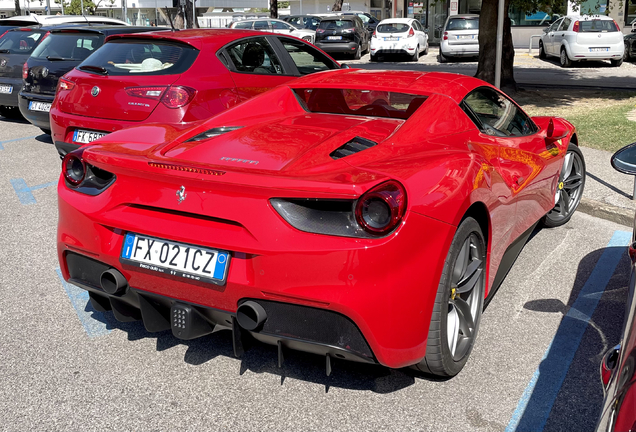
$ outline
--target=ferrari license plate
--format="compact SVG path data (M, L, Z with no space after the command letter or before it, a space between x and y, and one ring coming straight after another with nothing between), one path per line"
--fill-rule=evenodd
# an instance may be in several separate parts
M106 135L108 133L92 131L84 130L78 130L80 129L74 131L73 140L74 142L85 143L89 143Z
M124 242L120 258L122 262L155 272L193 280L207 282L221 285L225 283L229 266L230 254L226 251L220 251L198 246L165 240L133 233L127 233Z
M328 36L327 39L330 40L342 40L342 36Z
M594 48L589 48L589 51L592 52L605 52L609 51L609 47L596 47Z
M0 85L0 93L5 94L11 94L12 92L12 86L10 85Z
M30 101L29 104L29 110L34 111L49 112L51 107L51 103L42 102L34 101Z

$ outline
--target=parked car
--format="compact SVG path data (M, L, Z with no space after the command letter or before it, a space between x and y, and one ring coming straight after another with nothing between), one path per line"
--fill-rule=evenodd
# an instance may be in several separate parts
M544 59L550 56L558 57L562 67L569 67L574 62L593 60L610 60L612 66L618 67L622 64L625 51L625 46L622 33L616 23L611 17L598 15L569 15L559 19L544 30L539 43L539 58Z
M0 40L0 115L10 118L16 118L20 116L20 112L18 106L18 93L22 86L22 72L23 66L30 55L37 46L46 36L52 27L36 27L19 27L8 30Z
M371 35L375 30L380 21L376 18L367 12L357 11L346 11L344 12L335 12L338 14L346 16L354 15L361 19L364 26Z
M304 40L310 43L313 43L315 39L315 31L307 29L299 29L288 23L282 20L266 18L268 19L248 19L231 23L229 27L235 29L246 29L265 31L281 34L285 34L294 36Z
M292 15L284 17L284 20L298 29L305 29L314 31L318 28L319 24L322 19L322 16L316 15Z
M108 35L157 31L156 27L111 26L101 25L95 26L75 27L61 26L50 31L49 35L33 52L24 65L22 70L23 86L18 99L20 112L26 119L47 134L51 133L49 117L50 108L56 93L59 78L79 64L100 47Z
M316 32L316 36L315 45L327 53L350 54L355 59L360 59L362 54L368 52L370 47L369 34L362 22L357 16L353 15L341 16L326 16L320 23Z
M461 57L478 57L479 53L479 15L471 14L465 14L463 15L453 15L448 17L443 28L440 44L438 60L442 63L450 59Z
M624 36L624 43L625 47L624 58L623 56L624 61L634 61L636 58L636 23L632 23L631 29L631 33Z
M344 69L310 75L287 83L188 129L159 122L119 131L65 156L59 186L58 256L63 279L88 291L94 309L112 312L121 321L141 319L149 331L171 330L176 338L193 339L224 327L232 332L235 352L239 356L249 338L277 346L281 364L284 350L300 350L325 356L328 375L334 358L398 368L412 366L421 371L447 377L457 374L467 361L477 336L485 299L491 297L538 222L550 227L566 224L579 204L585 183L585 166L574 126L562 118L528 117L511 99L483 80L455 74Z
M371 38L370 47L370 57L371 61L377 61L378 57L387 54L399 54L408 55L414 61L418 61L420 54L428 55L428 37L426 32L418 20L407 18L394 18L384 20L379 23Z
M65 24L84 24L91 25L95 24L114 25L128 25L125 22L118 19L95 15L41 15L32 14L23 16L19 15L7 18L0 19L0 26L6 25L25 26L49 26Z
M602 360L600 368L601 379L604 390L604 402L596 432L609 432L632 431L636 430L636 239L633 235L631 244L628 248L628 253L631 260L631 273L628 284L628 294L625 309L624 325L620 343L606 352ZM636 143L622 148L612 156L611 163L615 169L625 174L636 175ZM636 220L633 231L636 233Z
M337 69L341 66L326 54L307 42L290 36L267 34L256 31L220 29L204 30L184 30L177 32L153 32L137 34L122 34L109 36L102 47L59 80L57 93L50 110L50 119L53 141L61 155L114 131L134 125L155 122L173 125L204 120L249 98L302 75L330 69Z

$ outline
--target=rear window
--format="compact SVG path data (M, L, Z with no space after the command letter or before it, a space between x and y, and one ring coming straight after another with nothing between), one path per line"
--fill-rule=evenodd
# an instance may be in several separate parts
M473 29L478 30L479 26L479 18L454 18L449 20L446 29L447 31L452 30L471 30Z
M410 25L403 23L393 23L391 24L384 24L378 25L377 30L377 32L382 33L399 33L406 32L410 29Z
M100 70L104 74L117 76L128 75L166 75L183 73L190 67L200 51L188 45L172 42L167 42L152 40L135 41L125 40L117 40L106 44L83 62L77 69L90 72Z
M34 51L31 56L38 59L61 60L74 60L81 61L85 59L103 44L104 36L100 34L90 33L74 33L55 33L48 36Z
M0 40L0 53L19 54L30 54L33 50L43 35L42 31L24 31L19 30L15 31L8 31Z
M580 32L615 32L619 31L615 24L613 20L590 20L588 21L580 21Z
M327 88L311 89L293 89L306 110L310 112L336 114L370 116L390 118L407 119L423 104L427 97L422 95L417 95L384 91L347 89L331 89Z
M353 22L349 20L322 20L319 25L318 28L322 30L340 30L354 28Z

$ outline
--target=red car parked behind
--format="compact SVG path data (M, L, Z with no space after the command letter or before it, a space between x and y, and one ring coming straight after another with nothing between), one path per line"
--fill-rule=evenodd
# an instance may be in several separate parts
M173 124L188 123L206 119L245 100L296 77L318 71L341 68L339 64L314 46L294 37L251 31L219 29L215 30L188 30L176 32L153 32L141 34L120 35L109 37L106 44L60 80L56 97L50 111L52 136L58 151L61 155L114 131L134 125L153 122Z

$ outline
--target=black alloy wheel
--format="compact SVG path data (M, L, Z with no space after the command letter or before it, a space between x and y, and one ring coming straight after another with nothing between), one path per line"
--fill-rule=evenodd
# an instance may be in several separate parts
M467 361L474 345L478 330L483 308L485 284L486 244L480 226L475 219L468 217L462 221L455 234L448 253L437 292L428 335L426 357L414 367L422 372L442 377L450 377L459 373Z
M354 61L355 60L359 60L361 57L361 46L362 45L358 44L355 52L353 56Z
M579 204L583 193L586 178L584 158L579 148L574 144L570 143L566 154L564 160L555 195L555 205L553 209L544 216L543 223L546 227L558 227L568 222L571 218Z

